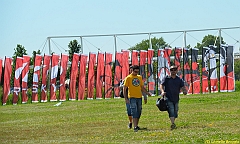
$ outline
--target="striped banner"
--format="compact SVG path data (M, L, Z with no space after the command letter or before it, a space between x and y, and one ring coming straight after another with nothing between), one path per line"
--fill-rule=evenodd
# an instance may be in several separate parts
M18 57L16 58L15 69L14 82L13 101L13 105L16 105L18 101L19 95L21 91L21 88L20 81L23 68L23 59L22 57Z
M47 102L48 98L47 100L47 93L48 89L47 86L49 73L49 69L50 63L51 55L46 55L45 53L44 57L42 71L42 78L41 93L41 102Z
M65 54L61 54L60 70L60 82L59 97L59 101L66 101L66 89L65 80L67 79L65 79L67 71L68 57L69 56Z
M34 63L34 67L33 80L32 95L32 102L37 103L35 102L39 102L38 99L38 87L40 80L39 82L40 77L41 65L42 60L42 56L37 54L35 57Z

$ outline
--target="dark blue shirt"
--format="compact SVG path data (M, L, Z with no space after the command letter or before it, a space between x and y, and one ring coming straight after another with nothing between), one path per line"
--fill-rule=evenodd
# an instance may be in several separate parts
M180 89L181 88L184 86L184 81L177 76L173 79L171 76L167 76L165 77L164 77L161 83L165 88L166 96L168 99L169 100L173 102L174 103L178 102L179 101L179 97Z

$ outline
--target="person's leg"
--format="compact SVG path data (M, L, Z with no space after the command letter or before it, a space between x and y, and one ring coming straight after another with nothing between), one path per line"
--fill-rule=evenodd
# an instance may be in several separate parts
M137 113L136 126L134 128L138 130L139 130L139 127L138 126L141 115L142 111L142 98L138 98L137 101Z
M174 102L172 102L168 100L167 102L168 106L168 110L169 118L171 122L171 129L174 129L175 127L175 122L174 124L175 120L175 107L173 103Z
M137 109L136 98L130 98L129 101L130 101L130 105L131 113L133 118L133 122L134 128L137 127L138 119Z
M130 106L130 104L128 103L126 103L126 106L128 118L129 121L128 128L132 128L132 121L133 123L132 116Z

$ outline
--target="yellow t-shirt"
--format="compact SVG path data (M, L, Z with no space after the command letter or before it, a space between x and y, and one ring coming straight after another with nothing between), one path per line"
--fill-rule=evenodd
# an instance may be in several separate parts
M128 87L128 98L142 98L142 95L141 88L143 85L142 77L139 75L135 76L131 74L129 75L125 78L124 85L124 86Z

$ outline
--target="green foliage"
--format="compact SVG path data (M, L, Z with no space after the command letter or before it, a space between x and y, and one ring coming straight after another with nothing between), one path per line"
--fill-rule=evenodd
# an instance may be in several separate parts
M235 59L234 62L234 70L235 76L235 80L238 80L239 82L240 78L240 59Z
M168 46L169 46L164 40L161 36L161 38L159 38L153 37L155 38L151 38L152 48L153 50L154 48L154 56L157 56L157 52L159 48L164 48ZM138 43L134 46L128 49L131 51L134 50L139 50L137 51L144 50L148 50L150 48L149 39L144 39L146 40L143 40L139 43Z
M12 58L13 58L12 72L11 77L11 86L15 85L14 84L14 78L16 63L16 58L19 57L23 57L23 55L27 55L27 51L26 51L25 47L19 44L18 43L16 48L14 48L15 53L14 51L14 54Z
M69 61L72 62L73 54L76 53L80 53L81 45L77 43L79 42L76 40L72 40L74 41L70 41L69 45L68 43L69 53Z
M218 36L211 35L207 35L206 37L205 35L202 41L202 43L197 43L197 45L195 47L199 49L198 53L201 54L202 54L202 51L203 47L209 47L207 46L212 45L216 44L214 45L218 47L217 48L216 52L219 53L220 44L220 40ZM225 43L222 37L221 38L221 44L225 44Z
M240 136L239 123L239 109L240 101L239 92L234 92L230 93L222 93L181 96L179 107L179 116L176 121L177 129L170 131L170 121L167 112L160 112L155 105L156 97L148 97L148 104L143 104L143 109L141 118L139 122L139 127L145 127L147 130L140 130L135 134L132 129L127 129L128 119L126 113L125 103L124 99L93 100L71 101L64 102L58 107L54 106L57 102L26 104L0 106L0 123L1 127L0 132L1 143L88 143L173 143L205 143L209 141L239 141Z

